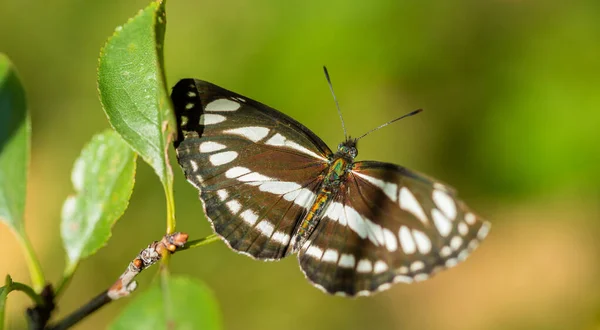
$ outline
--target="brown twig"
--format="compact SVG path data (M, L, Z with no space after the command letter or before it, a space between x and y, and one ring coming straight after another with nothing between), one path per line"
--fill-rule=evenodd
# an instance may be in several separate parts
M53 289L51 285L46 285L40 295L41 303L39 301L34 307L27 308L26 312L26 316L28 321L28 328L31 330L43 330L50 318L52 313L55 308L54 297L54 293Z
M163 256L177 251L184 246L188 238L188 234L176 232L163 237L161 241L155 241L146 248L141 251L129 264L126 270L110 288L100 294L56 324L47 328L49 330L60 330L67 329L110 302L129 295L136 289L138 283L134 281L136 276L144 270L162 259Z

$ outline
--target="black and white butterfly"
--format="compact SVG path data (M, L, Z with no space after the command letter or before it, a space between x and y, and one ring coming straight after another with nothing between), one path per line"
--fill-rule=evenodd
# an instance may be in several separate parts
M297 252L302 271L315 286L328 293L347 296L364 295L389 288L392 283L422 281L442 269L449 268L466 259L488 232L491 224L482 220L457 198L453 189L430 178L397 165L373 161L353 162L357 154L356 139L347 139L339 145L337 152L332 152L322 140L302 124L273 108L207 82L194 79L182 79L174 87L171 95L175 109L178 127L178 137L174 144L179 162L189 182L199 189L205 212L215 232L235 251L262 260L276 260Z

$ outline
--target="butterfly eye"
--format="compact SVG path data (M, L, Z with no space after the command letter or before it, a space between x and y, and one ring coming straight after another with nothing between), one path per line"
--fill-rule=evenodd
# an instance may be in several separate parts
M357 156L358 152L356 148L355 147L351 147L350 149L349 147L349 153L354 159Z

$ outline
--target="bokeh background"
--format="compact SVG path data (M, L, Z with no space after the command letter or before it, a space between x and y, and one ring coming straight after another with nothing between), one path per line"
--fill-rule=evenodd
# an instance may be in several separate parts
M184 77L202 78L272 106L303 122L334 148L343 138L341 126L320 66L328 65L349 132L355 136L411 110L424 107L424 113L402 121L361 140L359 158L398 163L450 183L473 208L493 222L491 234L468 261L423 283L396 286L371 298L352 300L327 296L308 284L299 270L295 258L273 263L261 263L231 252L220 242L174 256L171 271L202 279L215 291L227 329L600 329L600 245L598 241L600 213L600 1L564 1L536 0L384 1L325 1L232 0L210 1L178 0L167 5L166 69L169 86ZM73 161L91 136L109 126L97 98L95 73L100 48L116 27L135 14L148 1L3 0L0 4L0 50L13 58L27 90L32 113L33 143L26 216L27 228L48 278L56 284L65 265L59 234L59 215L63 201L71 191L70 174ZM165 214L163 190L150 167L139 161L135 190L128 210L116 226L108 246L82 264L60 304L58 315L65 315L111 284L140 250L165 232ZM186 183L179 168L175 168L178 228L198 239L211 233L195 189ZM5 226L0 226L0 275L10 273L16 281L28 282L27 269L15 240ZM109 305L78 325L75 329L102 329L130 302L126 298ZM24 328L23 313L29 302L20 292L9 295L9 328ZM153 280L155 268L139 276L141 291Z

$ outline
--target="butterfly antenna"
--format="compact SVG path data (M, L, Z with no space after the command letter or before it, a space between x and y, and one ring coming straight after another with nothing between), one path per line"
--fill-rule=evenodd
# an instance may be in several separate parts
M342 125L342 126L344 133L344 137L346 141L348 137L347 133L339 104L335 95L332 84L330 78L327 68L323 65L324 72L331 92L337 108L338 114L340 118Z
M356 139L357 140L358 140L377 130L378 130L401 119L415 115L423 111L422 109L418 109L411 112L400 117L383 124L376 128L372 129Z

